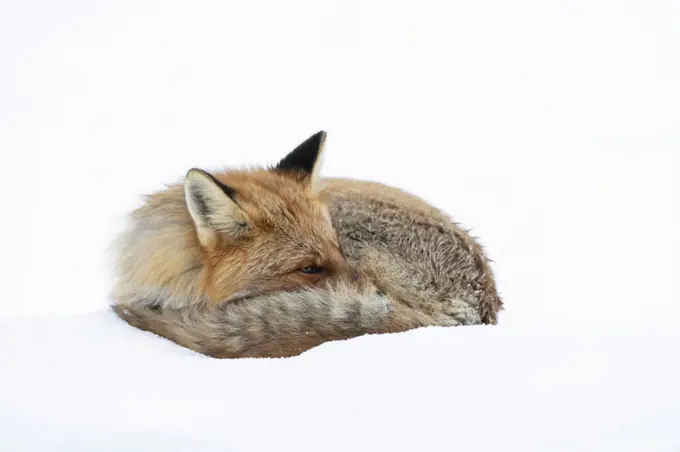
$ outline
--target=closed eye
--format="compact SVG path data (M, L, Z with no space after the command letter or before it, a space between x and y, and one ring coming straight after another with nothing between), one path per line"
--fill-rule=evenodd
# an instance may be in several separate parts
M318 266L310 266L299 269L300 272L307 274L315 274L322 273L326 271L326 268Z

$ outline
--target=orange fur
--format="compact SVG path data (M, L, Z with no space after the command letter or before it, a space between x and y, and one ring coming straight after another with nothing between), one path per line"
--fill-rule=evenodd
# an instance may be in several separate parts
M176 306L201 302L226 302L273 291L292 289L301 286L314 286L331 277L341 279L350 275L350 269L342 252L325 204L315 187L314 173L320 151L308 148L301 168L263 168L227 170L211 175L195 170L190 171L184 184L175 184L160 192L148 196L145 204L132 214L132 227L118 240L117 284L113 296L120 302L142 298L152 305L163 299L165 303ZM323 272L308 274L299 270L311 266L323 268ZM139 287L146 288L147 293L139 294Z

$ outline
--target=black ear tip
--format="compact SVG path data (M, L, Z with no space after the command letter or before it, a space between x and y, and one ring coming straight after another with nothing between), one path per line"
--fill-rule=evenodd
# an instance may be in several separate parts
M325 130L321 130L307 139L297 148L308 148L308 151L313 151L317 153L321 151L321 149L324 145L327 134Z
M313 135L307 139L304 143L313 144L317 147L321 147L324 143L327 135L326 131L321 130Z
M322 130L308 138L300 144L277 164L275 170L293 171L299 173L308 174L312 172L317 162L326 137L326 132Z

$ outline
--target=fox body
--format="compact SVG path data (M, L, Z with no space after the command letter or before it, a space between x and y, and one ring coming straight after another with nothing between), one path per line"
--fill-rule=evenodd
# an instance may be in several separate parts
M439 325L495 324L502 305L489 264L482 247L448 216L421 199L399 189L374 182L345 179L319 179L318 170L325 134L321 132L301 144L272 169L227 170L210 175L197 169L189 172L183 185L174 185L149 197L145 204L133 213L130 226L115 244L117 280L113 293L115 312L132 326L155 333L198 352L215 357L271 357L294 356L324 342L374 333L398 332L422 326Z

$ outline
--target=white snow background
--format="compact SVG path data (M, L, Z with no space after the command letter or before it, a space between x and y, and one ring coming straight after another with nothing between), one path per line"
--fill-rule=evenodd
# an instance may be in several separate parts
M367 0L263 1L42 1L0 2L0 152L2 156L0 246L0 451L347 451L680 451L680 332L678 175L680 164L680 7L676 1L385 1ZM107 310L111 274L105 253L125 214L140 203L140 196L181 178L187 169L274 163L303 139L321 129L329 131L323 174L377 180L402 187L446 210L479 237L491 256L506 307L497 326L427 329L326 344L295 358L278 360L213 360L126 325Z

